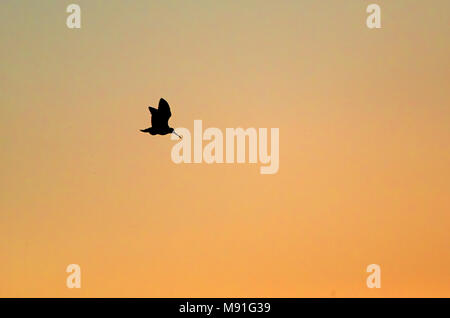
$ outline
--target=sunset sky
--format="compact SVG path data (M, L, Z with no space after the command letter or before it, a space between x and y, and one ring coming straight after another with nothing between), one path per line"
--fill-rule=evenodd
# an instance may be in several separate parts
M0 161L0 297L450 297L450 1L372 0L193 1L113 0L1 0L0 5ZM162 96L172 107L171 126L192 129L194 120L202 119L204 128L280 128L280 166L277 175L261 175L260 164L175 164L169 155L176 142L168 136L152 136L139 132L151 123L147 106L156 106ZM66 7L73 2L81 5L81 29L68 29ZM382 29L368 29L366 7L372 3L380 4ZM81 289L66 288L66 266L81 265ZM368 264L381 265L381 289L369 289L366 285Z

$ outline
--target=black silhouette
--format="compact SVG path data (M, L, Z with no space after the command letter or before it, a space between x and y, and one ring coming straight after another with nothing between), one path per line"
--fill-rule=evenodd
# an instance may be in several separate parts
M152 135L164 135L172 133L176 135L181 139L182 137L175 132L173 128L169 127L168 122L171 115L170 107L166 100L165 101L162 97L159 102L158 109L152 107L148 107L150 111L151 115L151 125L153 126L143 130L139 130L142 132L149 133Z

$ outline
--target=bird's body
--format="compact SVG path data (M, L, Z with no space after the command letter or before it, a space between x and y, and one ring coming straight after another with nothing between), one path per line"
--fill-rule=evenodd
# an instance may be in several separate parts
M164 135L168 134L173 133L182 138L177 134L176 134L173 128L169 127L168 122L171 116L170 106L165 99L161 98L158 105L158 109L152 107L148 107L151 114L151 127L140 131L142 132L149 133L152 135Z
M174 130L173 128L161 129L157 129L154 127L149 127L149 128L142 130L139 131L143 132L148 133L152 135L165 135L173 132Z

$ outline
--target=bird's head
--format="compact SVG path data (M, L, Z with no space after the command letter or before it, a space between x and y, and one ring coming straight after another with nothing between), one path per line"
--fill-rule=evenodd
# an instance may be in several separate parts
M174 128L169 128L169 131L177 136L181 139L182 139L182 136L178 135L175 131Z

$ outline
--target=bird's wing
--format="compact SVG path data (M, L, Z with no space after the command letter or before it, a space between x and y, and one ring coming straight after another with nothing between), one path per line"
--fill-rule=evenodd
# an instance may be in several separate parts
M162 98L161 98L159 102L158 108L158 112L161 117L167 120L171 117L171 114L170 107L167 101Z
M151 123L153 127L154 122L158 121L157 120L158 115L158 111L157 109L152 107L148 107L151 114Z

